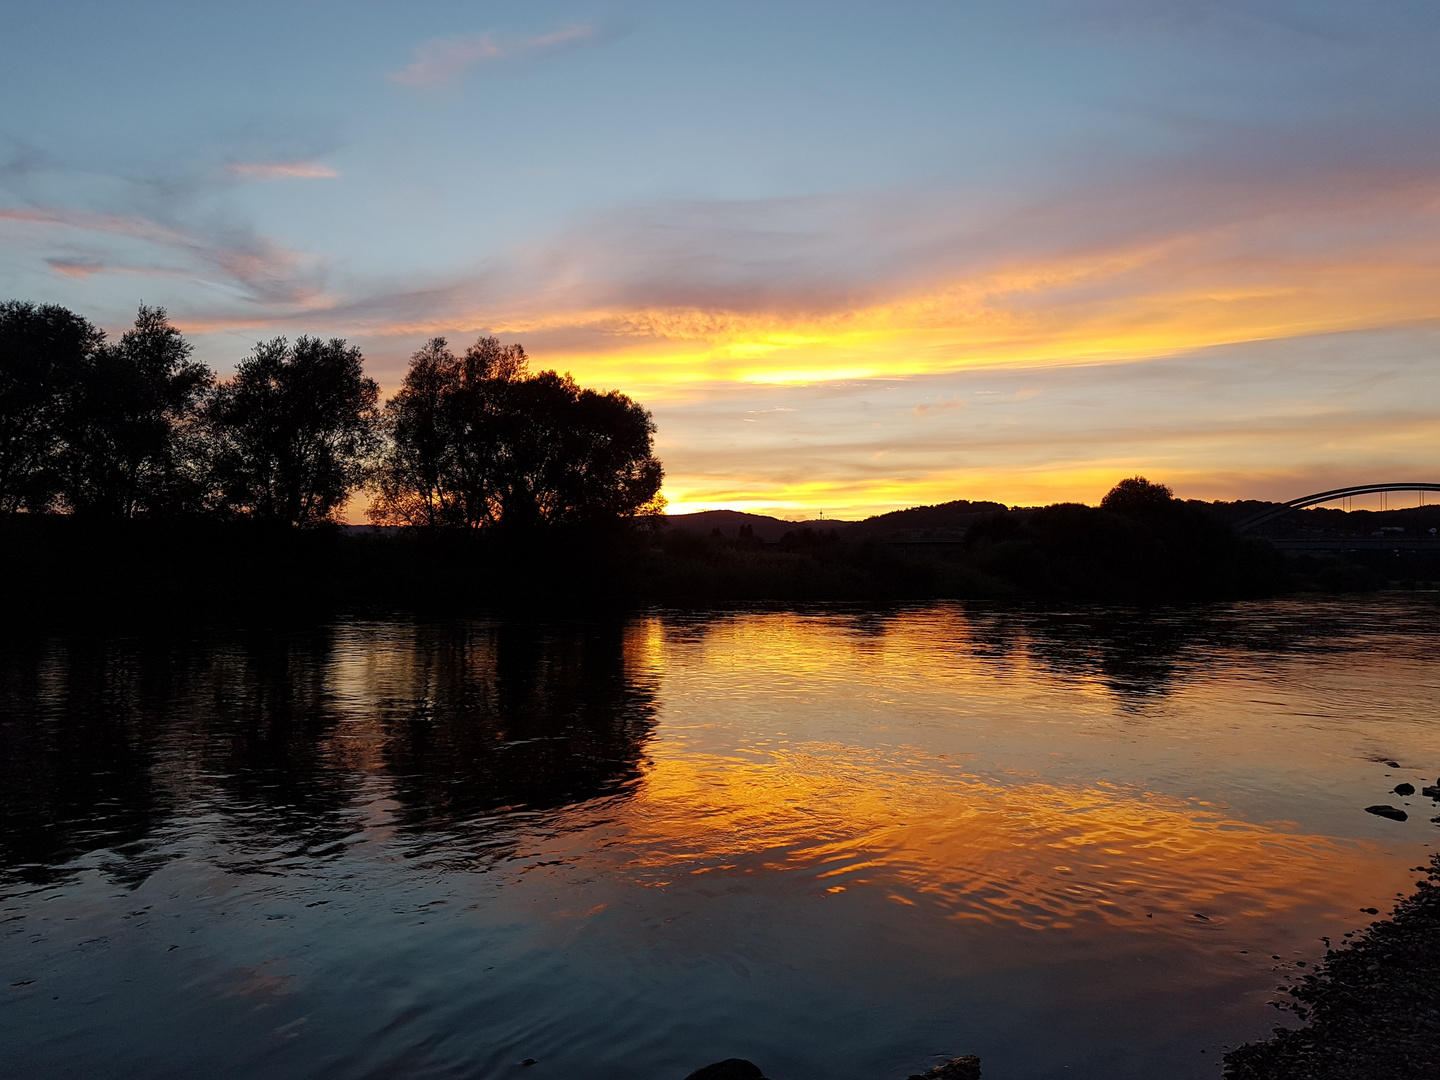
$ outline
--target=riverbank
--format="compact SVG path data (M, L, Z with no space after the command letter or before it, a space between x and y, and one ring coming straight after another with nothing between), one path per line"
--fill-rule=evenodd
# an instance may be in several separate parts
M1178 503L1165 518L1146 522L1082 506L1060 506L990 518L953 535L924 530L887 534L802 527L767 541L737 530L701 532L658 521L616 523L608 527L487 532L331 527L297 530L244 521L148 520L96 523L59 515L19 515L0 520L0 558L13 570L0 601L0 620L12 626L152 622L306 622L357 613L409 612L425 616L614 614L657 606L690 610L759 603L915 603L941 600L1044 604L1101 603L1141 607L1388 589L1434 589L1440 569L1380 551L1353 558L1282 555L1263 539L1235 536L1224 522L1203 509Z
M1289 587L1281 558L1264 542L1236 537L1223 522L1178 503L1165 518L1148 522L1078 505L990 518L955 536L870 535L801 527L774 541L669 528L662 519L600 527L493 532L274 528L247 521L141 520L95 523L60 515L17 515L0 522L0 556L15 572L3 601L8 616L47 619L153 612L163 617L238 615L305 617L358 609L405 610L448 615L476 610L626 609L648 605L691 607L750 602L986 600L1095 601L1146 604L1247 598L1279 594Z
M1428 867L1416 868L1426 873L1413 894L1399 902L1389 918L1378 920L1355 934L1353 941L1328 951L1316 970L1288 989L1288 1008L1306 1024L1298 1029L1277 1028L1273 1039L1244 1045L1225 1054L1225 1080L1433 1080L1440 1077L1440 854L1436 854Z

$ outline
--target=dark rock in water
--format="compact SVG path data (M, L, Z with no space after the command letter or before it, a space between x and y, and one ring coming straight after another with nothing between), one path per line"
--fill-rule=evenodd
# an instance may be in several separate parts
M1393 793L1403 796L1413 795L1415 789L1413 785L1407 782L1399 784L1393 789Z
M1384 763L1391 768L1398 768L1400 767L1397 762L1389 761Z
M684 1080L765 1080L761 1070L750 1061L738 1058L731 1058L705 1066L689 1074Z
M975 1055L965 1055L931 1069L924 1073L911 1075L908 1080L981 1080L981 1060Z
M1422 789L1422 795L1434 799L1440 799L1440 784L1427 786Z
M1408 820L1408 815L1406 811L1394 807L1387 804L1369 806L1365 808L1365 812L1375 815L1398 821Z

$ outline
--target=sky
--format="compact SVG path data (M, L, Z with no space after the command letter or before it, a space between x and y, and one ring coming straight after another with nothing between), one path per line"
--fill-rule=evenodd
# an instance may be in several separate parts
M1140 473L1190 498L1288 498L1353 482L1434 480L1440 413L1440 8L1431 1L1123 0L765 3L156 2L0 3L0 297L65 304L117 334L142 303L162 305L222 376L260 340L306 333L351 340L387 393L399 385L411 353L437 334L459 347L485 333L524 345L535 368L569 371L583 384L626 392L653 411L671 513L725 507L792 517L850 517L967 497L1015 505L1096 500L1119 478Z

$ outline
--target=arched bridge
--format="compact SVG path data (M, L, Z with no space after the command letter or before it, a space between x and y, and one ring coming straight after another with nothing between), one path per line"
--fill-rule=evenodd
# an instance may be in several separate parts
M1301 509L1349 496L1396 491L1440 491L1440 483L1403 482L1360 485L1335 489L1304 496L1254 514L1234 523L1233 528L1238 533L1244 533L1260 525L1278 518L1294 510Z

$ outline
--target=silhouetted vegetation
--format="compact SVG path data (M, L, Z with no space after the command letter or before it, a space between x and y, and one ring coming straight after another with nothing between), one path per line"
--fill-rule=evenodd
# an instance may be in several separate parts
M527 372L524 348L484 336L458 358L437 338L416 353L400 392L380 411L378 384L364 374L362 353L342 339L280 338L258 343L229 380L218 382L160 308L141 307L134 326L115 343L82 317L58 306L13 302L0 305L0 513L56 513L109 522L139 519L244 521L301 528L330 524L352 495L370 483L378 490L370 516L380 522L443 529L517 528L604 523L659 510L662 469L652 450L654 426L648 413L624 394L590 391L554 371Z
M1097 508L1076 504L1059 504L1028 512L996 515L974 526L966 536L967 553L978 571L1011 587L1040 595L1144 601L1198 600L1263 595L1283 590L1286 581L1280 557L1264 541L1237 536L1225 522L1202 505L1175 500L1167 488L1136 477L1119 482Z
M500 605L712 604L753 600L1059 599L1162 603L1266 595L1294 587L1327 590L1373 587L1396 578L1400 562L1304 555L1286 560L1263 538L1237 536L1229 525L1261 505L1177 501L1168 488L1136 476L1120 481L1097 508L1072 503L1027 509L964 500L888 513L860 522L787 522L726 511L666 519L651 414L623 393L588 390L554 371L530 372L524 348L484 336L459 355L437 337L415 352L401 388L385 405L359 351L342 339L280 338L258 343L229 380L218 381L160 309L144 307L118 342L65 308L14 302L0 305L0 547L16 572L6 600L29 613L75 612L106 605L119 609L324 611L341 604L434 609ZM339 513L353 494L367 486L373 494L370 531L339 526ZM1425 580L1430 567L1411 557L1409 576Z
M442 338L433 339L414 355L402 388L385 408L389 443L378 472L379 494L369 513L376 522L435 528L525 527L606 522L659 511L662 467L652 454L653 421L644 409L620 392L597 393L551 371L528 376L523 347L501 345L494 337L482 338L458 358Z
M364 376L360 351L337 338L326 342L304 335L291 346L283 337L258 344L253 353L239 364L233 379L216 387L206 407L208 450L218 505L231 512L271 522L303 527L328 520L366 479L366 463L379 444L375 423L379 384Z
M214 379L208 369L190 358L191 347L167 320L163 309L141 307L133 328L114 343L85 320L60 307L11 302L0 307L0 455L0 508L12 512L64 509L81 516L114 519L185 512L199 507L204 481L197 422L200 406Z
M60 485L60 452L63 446L61 433L71 388L83 367L103 344L105 334L87 321L62 307L12 301L0 304L0 512L42 511L52 506Z

